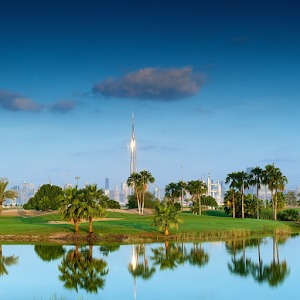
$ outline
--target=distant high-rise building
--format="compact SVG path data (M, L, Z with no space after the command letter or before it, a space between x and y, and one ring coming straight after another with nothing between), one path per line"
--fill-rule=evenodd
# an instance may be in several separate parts
M114 200L119 202L119 192L118 185L115 185L114 194Z
M209 173L207 180L207 194L208 196L212 196L216 201L219 204L217 205L222 205L223 203L223 196L221 183L222 182L218 181L215 183L211 180L210 175Z
M105 178L105 190L109 190L109 178Z
M138 172L137 171L136 154L136 142L134 128L134 115L132 112L132 130L130 144L130 174Z
M29 183L28 186L28 199L29 199L34 196L35 192L35 188L33 183Z
M15 191L17 191L18 195L16 199L15 200L15 204L20 205L21 203L21 187L18 185L13 185L11 189Z
M119 196L119 200L122 204L126 204L128 199L127 200L128 194L128 188L127 184L123 182L122 184L121 182L121 192Z
M27 203L28 201L28 183L25 181L24 180L22 184L21 199L21 204L23 205Z

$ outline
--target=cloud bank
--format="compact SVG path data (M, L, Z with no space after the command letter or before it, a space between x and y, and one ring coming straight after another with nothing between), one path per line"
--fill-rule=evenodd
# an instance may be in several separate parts
M30 99L18 94L1 90L0 91L0 108L5 110L14 111L21 111L34 112L41 111L44 107Z
M149 68L151 67L132 72L127 74L120 78L109 78L94 86L93 91L96 94L108 97L121 98L131 98L143 100L149 100L167 102L183 99L194 95L199 91L204 82L204 75L199 73L194 73L191 67L177 68Z
M76 102L72 100L61 100L63 101L59 101L51 105L48 105L48 109L53 112L65 113L74 109L76 105Z

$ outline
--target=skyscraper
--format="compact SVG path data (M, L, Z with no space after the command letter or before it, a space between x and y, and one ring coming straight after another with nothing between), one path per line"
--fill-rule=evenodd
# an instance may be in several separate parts
M109 178L105 178L105 190L109 190Z
M132 130L130 144L130 174L135 173L137 172L136 155L136 143L134 129L134 115L132 112Z

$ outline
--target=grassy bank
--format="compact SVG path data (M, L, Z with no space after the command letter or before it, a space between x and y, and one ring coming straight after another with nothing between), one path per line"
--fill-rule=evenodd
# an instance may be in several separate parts
M265 220L247 219L233 219L225 216L222 212L214 211L208 211L205 215L199 216L186 212L182 214L183 221L178 230L171 228L169 239L187 240L200 239L206 240L211 239L222 239L263 234L300 232L300 223L277 222ZM80 224L80 232L79 236L74 235L74 226L71 224L60 224L61 218L56 212L51 214L27 217L21 216L0 216L0 240L18 240L22 241L45 240L50 240L73 241L77 239L83 240L87 237L88 229L88 223L84 223ZM94 221L93 226L94 234L93 239L104 241L118 241L122 242L145 241L153 241L165 239L162 233L151 226L151 216L139 216L135 214L130 214L119 211L114 212L108 212L107 218L101 221Z

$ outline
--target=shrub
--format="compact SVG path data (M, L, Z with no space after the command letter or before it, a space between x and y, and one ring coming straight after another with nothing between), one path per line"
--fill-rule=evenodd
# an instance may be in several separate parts
M272 209L262 209L260 213L260 219L272 220L273 218L273 213Z
M300 217L299 216L299 212L297 210L293 209L288 209L278 212L277 216L278 220L285 221L299 221Z

